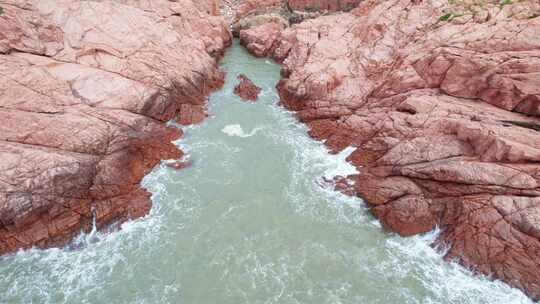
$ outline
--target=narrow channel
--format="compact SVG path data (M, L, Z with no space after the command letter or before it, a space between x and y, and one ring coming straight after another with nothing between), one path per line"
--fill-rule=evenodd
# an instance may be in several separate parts
M227 74L225 86L210 96L208 118L202 124L185 128L185 135L177 144L188 154L193 163L191 167L178 171L161 165L145 178L143 185L153 193L154 206L149 216L125 224L119 232L82 234L71 247L57 249L31 250L0 258L0 288L7 303L221 303L480 303L532 303L523 293L504 284L473 276L461 266L443 261L440 254L429 246L437 233L405 238L385 232L365 207L361 199L349 197L335 192L323 182L323 177L353 173L354 169L344 161L347 151L339 155L329 155L322 144L309 138L303 125L279 105L275 86L280 76L280 66L270 60L253 58L236 41L220 63ZM232 93L239 73L245 74L264 90L256 103L245 103Z

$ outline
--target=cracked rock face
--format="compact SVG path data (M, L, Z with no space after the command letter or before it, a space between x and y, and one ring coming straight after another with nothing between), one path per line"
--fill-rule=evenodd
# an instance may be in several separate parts
M210 1L177 3L164 0L140 1L8 0L2 2L3 13L0 17L0 137L0 254L31 246L46 247L65 244L74 234L91 228L94 218L98 229L114 221L120 221L145 215L151 207L150 194L138 186L142 178L160 159L179 158L182 153L170 142L182 135L179 129L165 126L165 122L175 117L182 123L194 123L204 118L204 99L207 93L221 84L223 77L214 60L230 42L230 35L224 21L217 17L217 3Z
M486 4L476 7L472 1L445 1L369 0L351 12L309 20L281 31L268 27L255 27L244 32L244 45L257 55L268 55L283 63L282 79L278 86L283 104L296 112L299 119L308 125L312 136L323 141L334 153L352 145L357 148L348 158L359 170L359 175L350 177L356 180L356 192L365 199L385 227L406 236L428 231L438 225L444 229L438 240L450 246L447 257L523 290L534 299L540 299L540 118L540 16L540 5L535 1L522 1L504 5Z

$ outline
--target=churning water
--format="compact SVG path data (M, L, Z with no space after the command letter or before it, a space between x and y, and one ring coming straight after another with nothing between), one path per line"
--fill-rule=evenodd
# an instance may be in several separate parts
M326 187L321 177L353 173L354 169L344 161L349 150L334 156L328 155L323 145L309 138L304 127L278 105L275 85L279 78L279 66L269 60L252 58L236 43L226 54L221 64L227 75L225 87L211 96L209 110L212 115L200 125L189 127L178 145L189 154L194 165L179 172L160 164L145 179L142 184L153 193L154 208L147 217L123 224L120 232L108 233L92 233L79 236L77 249L68 248L26 251L0 258L0 303L188 303L193 304L296 303L531 303L522 293L504 284L473 276L459 265L442 262L441 255L429 246L437 232L406 238L383 232L376 220L368 213L361 200L337 193ZM256 103L245 103L232 94L238 73L244 73L264 89Z

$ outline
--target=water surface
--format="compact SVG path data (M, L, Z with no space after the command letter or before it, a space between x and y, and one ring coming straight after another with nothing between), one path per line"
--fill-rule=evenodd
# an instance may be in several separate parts
M210 97L210 117L201 124L187 128L184 137L177 143L191 158L194 166L177 171L160 164L142 183L153 193L154 207L149 216L124 224L121 231L108 234L93 232L79 237L76 241L83 249L31 250L0 258L0 303L191 303L195 304L294 303L531 303L522 293L504 284L473 276L459 265L442 262L441 255L428 246L437 233L407 238L384 232L359 199L332 192L320 177L355 172L344 160L350 149L337 156L328 155L324 147L307 136L305 127L278 105L275 85L279 79L279 66L271 61L251 57L236 43L226 54L221 64L227 75L225 87ZM264 89L257 103L245 103L232 94L238 73L244 73Z

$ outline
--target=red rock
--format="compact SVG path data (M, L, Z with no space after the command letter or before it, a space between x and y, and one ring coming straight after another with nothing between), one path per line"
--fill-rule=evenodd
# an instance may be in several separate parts
M240 80L239 84L234 88L234 93L246 101L256 101L258 97L258 95L261 91L261 88L257 87L247 76L241 74L236 78Z
M279 39L282 31L283 27L278 24L270 22L254 27L244 30L240 30L240 43L253 54L258 57L273 56L274 50Z
M255 28L244 32L244 45L254 53L269 55L283 62L282 79L278 85L282 105L297 113L298 118L309 126L311 136L321 140L335 153L349 146L358 148L349 158L359 171L355 187L385 227L404 235L426 232L438 225L444 229L438 240L451 246L446 257L458 259L462 264L521 289L534 299L540 299L540 223L537 219L540 212L540 123L538 107L540 103L539 79L540 71L540 18L527 17L531 12L540 11L538 1L521 1L506 5L486 4L479 6L470 1L395 1L367 0L352 12L324 16L297 24L280 32L272 43L267 43L268 32ZM469 10L477 13L454 15L448 12L464 12Z
M165 164L167 167L178 170L186 168L191 166L193 162L189 161L173 161L175 162L170 162Z
M0 254L31 246L46 247L66 244L74 234L91 229L94 217L98 228L147 214L151 206L150 193L139 188L140 180L162 159L180 158L181 152L170 142L181 135L181 130L163 124L174 117L185 123L200 120L207 94L224 82L215 60L232 40L225 21L218 17L215 1L184 2L123 0L98 2L69 0L35 1L8 0L2 2L3 13L0 17L0 148Z
M243 18L249 15L253 15L259 12L277 12L283 7L284 3L282 0L229 0L225 1L221 1L221 8L220 6L221 13L227 20L230 24L234 24Z
M347 195L352 196L356 195L355 182L356 181L355 176L349 176L345 177L341 176L336 176L332 179L330 179L323 177L324 182L328 184L333 186L335 190Z

